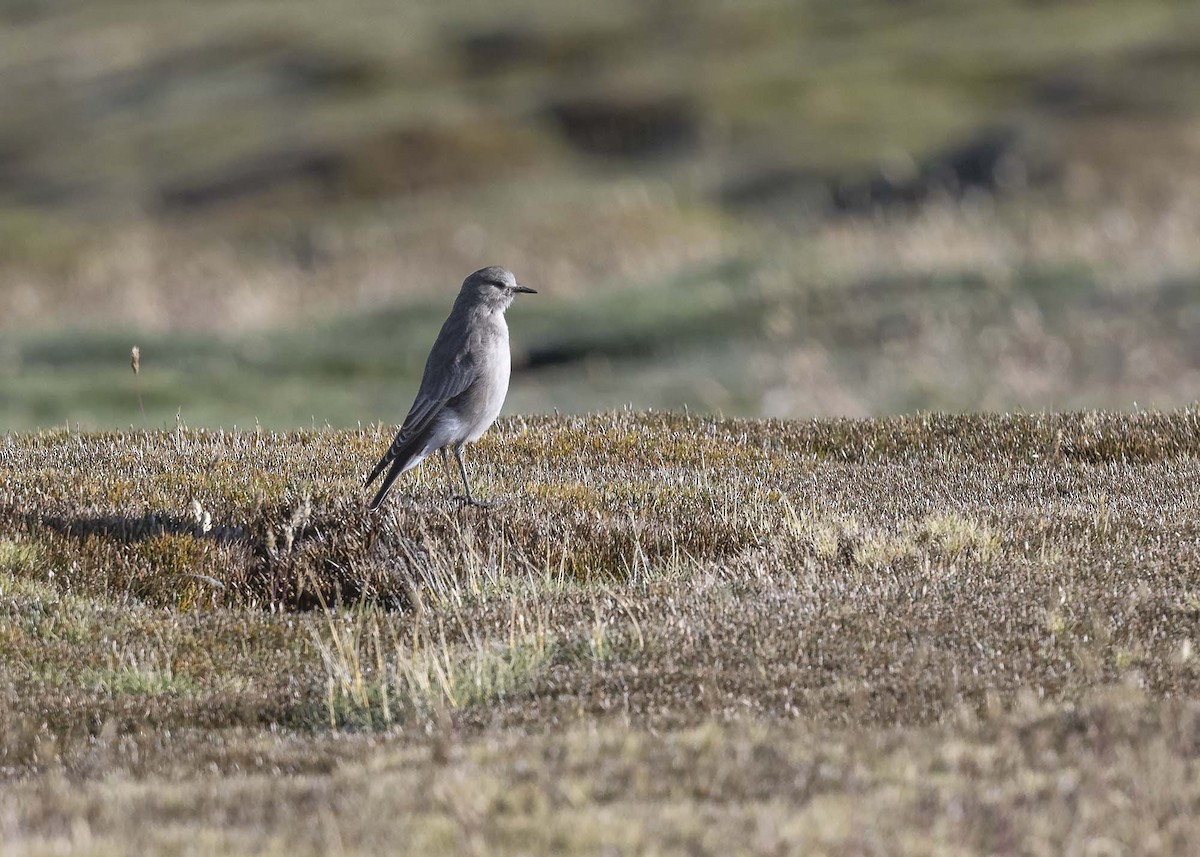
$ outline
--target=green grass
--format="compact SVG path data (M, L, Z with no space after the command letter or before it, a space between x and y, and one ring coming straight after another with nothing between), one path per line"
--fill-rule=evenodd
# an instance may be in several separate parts
M292 7L285 18L275 9L237 1L212 9L168 9L146 2L111 4L85 10L52 9L2 37L9 82L1 92L16 142L42 141L42 151L18 150L68 187L87 166L92 193L127 202L174 182L213 175L248 157L312 146L343 152L367 166L380 156L378 142L397 129L444 127L528 136L537 168L556 161L556 140L537 110L560 99L586 93L620 98L639 93L680 93L695 102L703 121L726 126L733 141L754 141L729 153L743 164L752 153L790 151L792 163L829 167L872 166L890 149L927 152L1024 104L1040 83L1064 69L1141 69L1149 78L1139 91L1182 77L1170 64L1146 64L1142 51L1184 42L1196 25L1195 16L1175 3L1117 1L1044 8L1009 2L962 4L924 2L897 10L883 2L764 4L742 9L701 2L684 17L649 13L633 2L614 3L599 17L538 1L523 14L511 8L485 17L470 3L411 4L391 11L362 1L334 10L310 1ZM99 110L81 111L68 90L46 86L38 60L55 59L54 44L110 27L112 44L101 43L86 81ZM484 75L471 73L465 37L512 31L529 42L495 58ZM504 174L511 151L482 152L492 173ZM63 130L90 131L100 139L85 150ZM1195 91L1178 86L1169 98L1194 108ZM457 168L473 178L467 156L480 157L479 148L467 147ZM148 39L121 53L121 34ZM1098 75L1100 85L1119 90L1120 82ZM350 182L350 194L379 192ZM22 100L42 84L41 101Z
M830 853L1067 850L1101 838L1135 848L1155 837L1160 853L1188 853L1195 840L1197 673L1193 645L1198 603L1195 501L1200 424L1195 408L1171 413L908 417L871 421L744 421L628 413L505 420L468 454L477 492L507 502L490 511L449 504L436 466L406 474L385 511L369 515L359 477L389 439L383 430L12 434L0 447L0 771L6 783L0 834L16 853L171 850L191 841L199 852L343 849L352 853L596 853L605 843L630 850L770 851L820 848Z
M107 322L178 328L307 322L334 307L425 297L436 283L449 287L488 258L575 293L600 281L636 284L713 260L712 245L768 236L755 208L730 210L720 201L723 187L781 172L811 178L817 195L828 180L854 180L910 161L918 163L1000 125L1020 129L1031 138L1023 157L1056 167L1051 187L1059 192L1078 168L1100 174L1103 196L1172 190L1194 158L1188 120L1200 105L1194 45L1200 24L1193 9L1167 0L1028 5L1014 0L960 4L926 0L898 7L882 0L731 6L704 0L681 16L623 0L597 12L538 0L486 13L464 0L386 8L361 0L335 7L306 0L283 9L240 0L209 7L140 1L74 6L31 4L18 25L0 30L0 152L9 180L0 196L0 305L9 324L70 324L82 314ZM620 106L659 94L684 100L695 125L694 143L651 159L596 159L576 149L548 115L555 105L590 96ZM179 210L163 203L175 190L207 184L241 190L242 196ZM255 171L305 159L325 157L325 169L262 181ZM479 69L471 40L507 36L514 43Z
M1194 400L1190 369L1195 360L1194 277L1116 291L1086 270L1027 270L1012 280L992 282L975 273L878 277L832 286L806 280L768 288L772 263L736 258L652 283L568 299L540 295L520 301L510 312L516 367L509 407L523 412L578 411L592 405L681 408L685 406L735 415L863 415L929 409L960 411L1003 407L1176 406ZM250 427L344 427L401 420L415 394L426 353L447 310L447 301L340 316L310 326L241 335L168 335L117 329L14 334L8 340L9 367L0 378L0 421L14 430L67 425L83 428ZM142 353L137 377L129 368L129 350L136 343ZM551 356L559 363L529 366Z
M20 22L0 31L0 186L0 388L0 425L15 431L70 425L93 429L199 427L350 427L403 417L431 340L463 275L484 264L504 263L543 292L511 314L516 352L575 358L515 377L512 412L581 412L632 405L753 417L870 416L924 409L955 411L1180 407L1195 399L1199 206L1189 171L1196 160L1198 16L1186 3L1115 1L1068 4L908 2L693 4L685 16L621 1L595 11L536 0L485 12L463 0L386 9L358 0L347 5L153 4L132 0L87 6L29 3L6 13ZM1030 181L954 199L837 213L829 208L830 189L879 175L902 176L997 127L1012 130ZM555 107L584 97L621 109L658 97L681 100L696 129L692 143L653 156L596 158L572 143L551 117ZM171 192L208 183L234 198L171 207ZM146 355L138 381L125 369L132 344ZM509 45L478 66L489 38ZM271 168L292 164L297 174L272 178Z

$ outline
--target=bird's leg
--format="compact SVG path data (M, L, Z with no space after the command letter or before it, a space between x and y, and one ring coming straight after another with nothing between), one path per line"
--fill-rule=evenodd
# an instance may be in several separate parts
M455 491L455 487L449 463L447 448L444 446L439 449L449 489L449 499L453 500L457 498Z
M462 444L458 444L454 448L455 455L464 484L466 503L485 508L490 508L496 505L496 503L475 499L471 494L467 475L461 452L462 448Z

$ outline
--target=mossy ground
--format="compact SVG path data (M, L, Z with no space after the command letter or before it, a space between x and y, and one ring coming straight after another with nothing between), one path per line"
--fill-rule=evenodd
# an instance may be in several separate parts
M405 476L384 512L368 515L359 479L388 440L386 430L8 435L0 444L0 830L7 853L222 852L501 853L701 852L952 853L1194 852L1200 796L1200 673L1193 649L1200 622L1200 412L1169 413L911 417L874 421L769 422L618 412L585 417L506 419L468 454L477 492L507 501L497 509L463 508L447 500L437 462Z

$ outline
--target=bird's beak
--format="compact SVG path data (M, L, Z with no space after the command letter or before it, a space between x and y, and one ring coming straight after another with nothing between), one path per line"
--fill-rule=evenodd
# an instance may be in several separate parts
M516 292L533 294L537 294L537 291L535 289L522 285L518 284L513 287L513 290Z

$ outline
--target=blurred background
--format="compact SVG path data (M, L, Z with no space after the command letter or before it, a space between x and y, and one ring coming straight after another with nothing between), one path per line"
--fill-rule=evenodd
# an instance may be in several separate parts
M871 415L918 410L1174 407L1200 398L1200 4L1190 0L611 0L604 2L129 0L0 0L0 430L42 427L310 426L400 421L411 401L427 350L465 274L498 263L541 291L509 311L516 369L507 412L586 411L628 405L754 416ZM141 347L140 374L130 370L131 346Z

